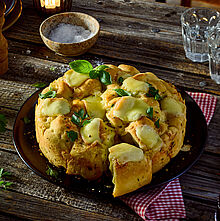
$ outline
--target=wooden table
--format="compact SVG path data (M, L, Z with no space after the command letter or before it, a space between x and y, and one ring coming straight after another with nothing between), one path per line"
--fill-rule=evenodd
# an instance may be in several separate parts
M188 219L203 220L214 220L214 214L216 207L216 201L220 190L219 163L220 149L220 86L210 79L208 68L208 63L193 63L185 57L182 43L180 21L180 16L185 8L181 7L173 7L165 4L155 3L150 3L144 0L79 0L73 0L72 10L90 14L99 20L101 27L101 33L97 43L89 52L82 56L75 58L68 58L57 55L48 49L43 43L39 34L39 26L44 19L38 15L30 0L23 0L23 10L21 18L8 30L4 32L9 44L9 71L4 75L0 77L0 113L4 114L8 120L6 133L0 133L0 167L12 173L10 180L14 184L7 190L0 189L0 220L99 220L141 220L141 218L136 214L119 199L92 197L85 193L70 192L41 178L33 173L20 159L14 148L12 130L16 115L23 102L37 89L30 85L37 82L51 82L66 70L68 63L74 59L85 59L96 65L102 62L116 64L124 63L136 66L140 71L151 71L163 79L182 87L188 91L197 91L209 93L218 97L218 101L214 116L208 128L208 140L202 157L189 171L180 177Z

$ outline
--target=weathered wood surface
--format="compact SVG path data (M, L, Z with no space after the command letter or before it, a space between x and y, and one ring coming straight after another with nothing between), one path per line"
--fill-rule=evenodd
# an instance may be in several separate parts
M8 120L6 133L0 133L0 167L12 172L11 180L14 184L6 191L0 189L0 220L46 220L142 220L139 216L118 199L100 197L83 193L70 192L37 176L20 160L13 146L12 134L13 124L17 113L23 102L36 90L30 84L42 81L48 83L61 75L68 69L68 63L74 59L87 59L94 65L105 63L111 63L116 64L125 63L133 65L142 71L152 71L160 77L186 89L190 91L198 91L210 93L218 96L216 111L208 129L208 139L204 153L199 161L185 174L180 179L183 189L183 193L188 219L201 220L214 220L214 215L217 197L220 192L220 177L219 173L220 163L220 123L220 86L211 80L208 73L208 64L193 63L185 58L181 37L180 16L184 8L169 6L165 4L158 4L150 3L144 0L111 0L107 1L93 0L83 0L79 1L73 0L73 6L72 11L78 11L87 13L99 19L101 26L101 34L95 46L85 55L75 58L70 58L59 56L46 48L41 39L38 31L40 24L44 19L40 17L32 7L32 1L24 0L24 9L21 17L15 25L4 33L9 42L9 70L6 75L0 76L0 113L5 114Z

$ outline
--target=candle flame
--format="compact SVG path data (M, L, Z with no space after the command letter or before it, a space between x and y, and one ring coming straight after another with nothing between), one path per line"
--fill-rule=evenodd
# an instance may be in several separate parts
M45 7L47 9L53 9L57 7L60 7L60 0L41 0L41 7Z

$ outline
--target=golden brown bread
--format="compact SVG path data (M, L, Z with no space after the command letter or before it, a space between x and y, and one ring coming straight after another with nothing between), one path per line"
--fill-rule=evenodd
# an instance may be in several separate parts
M67 71L64 76L56 80L43 90L41 94L55 92L55 97L44 98L39 98L35 113L35 120L36 134L40 149L49 162L58 167L64 167L67 174L79 175L89 180L94 180L99 178L108 170L109 164L115 186L113 196L119 196L135 190L151 182L152 174L160 170L174 157L178 154L183 144L185 134L186 120L186 107L183 99L174 86L160 79L151 72L141 73L134 67L127 65L120 65L117 67L113 65L107 65L105 69L111 76L112 84L105 86L97 79L90 79L89 75L81 74L71 70ZM128 94L120 95L117 90L121 90ZM139 158L131 157L132 153L136 153ZM128 157L129 160L120 160L124 157Z

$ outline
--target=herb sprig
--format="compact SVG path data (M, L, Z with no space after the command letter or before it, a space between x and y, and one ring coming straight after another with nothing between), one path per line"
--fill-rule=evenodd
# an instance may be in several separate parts
M122 89L113 89L120 97L125 96L131 96L131 93L128 92Z
M4 178L11 175L11 173L6 171L4 173L4 169L2 167L0 170L0 187L4 187L2 188L7 189L7 187L11 186L13 183L13 182L3 180L2 178Z
M77 112L75 112L73 113L71 121L78 126L81 127L89 123L90 123L91 120L84 120L90 116L86 113L85 113L84 109L81 109Z
M50 176L56 178L54 179L58 179L59 175L58 171L55 170L48 166L48 169L46 170L46 174Z
M47 84L48 83L38 82L36 83L35 83L31 85L32 87L41 88L45 87Z
M159 90L157 90L154 86L153 88L152 84L147 83L149 87L149 90L147 94L145 94L149 97L154 97L155 100L161 100L162 98L159 94Z
M6 119L5 115L1 114L0 115L0 132L5 132L6 130L7 119Z
M72 142L74 142L78 137L78 133L72 130L71 131L67 131L67 135L71 141Z
M50 90L44 94L40 93L39 96L41 99L51 98L55 98L56 96L56 91Z
M96 66L98 67L94 68L93 68L92 64L89 62L85 60L78 60L74 61L69 63L69 64L72 69L77 72L83 74L89 74L89 77L92 79L97 79L102 83L105 85L107 85L112 84L111 75L109 74L110 73L104 70L109 67L105 65Z

